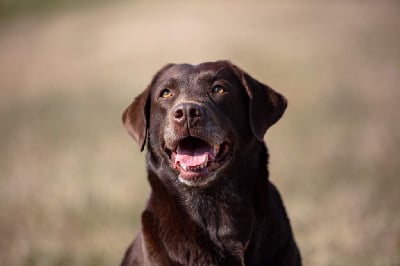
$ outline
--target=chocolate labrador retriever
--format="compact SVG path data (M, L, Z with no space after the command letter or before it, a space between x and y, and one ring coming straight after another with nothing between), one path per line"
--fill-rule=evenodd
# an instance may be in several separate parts
M278 191L268 179L268 152L263 138L266 130L283 116L287 103L283 96L253 78L229 61L217 61L197 65L181 64L169 64L162 68L154 77L150 84L123 113L123 122L129 133L143 150L147 141L147 163L148 179L151 186L151 194L141 218L141 230L126 252L122 265L301 265L300 255L293 236L290 224Z

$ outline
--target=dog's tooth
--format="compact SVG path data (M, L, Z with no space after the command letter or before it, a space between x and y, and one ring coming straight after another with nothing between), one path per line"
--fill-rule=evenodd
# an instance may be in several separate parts
M183 164L180 164L181 167L184 171L189 172L193 172L200 171L206 168L207 167L208 159L205 159L205 160L202 164L194 166L187 166Z
M221 146L217 145L215 146L214 147L214 157L216 157L219 152L220 147Z

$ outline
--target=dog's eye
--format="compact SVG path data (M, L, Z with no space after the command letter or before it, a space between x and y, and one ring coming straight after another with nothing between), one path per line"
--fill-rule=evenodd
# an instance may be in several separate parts
M163 89L160 94L160 97L164 98L168 98L172 96L172 92L168 89Z
M218 85L217 85L212 88L212 92L217 94L221 94L225 92L225 90L222 86Z

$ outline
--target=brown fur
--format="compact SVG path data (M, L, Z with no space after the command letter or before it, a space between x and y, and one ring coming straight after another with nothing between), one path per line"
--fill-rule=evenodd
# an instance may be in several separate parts
M142 150L147 142L147 161L148 179L151 186L151 194L146 207L142 214L142 228L138 235L126 252L122 265L301 265L301 260L283 204L278 192L268 178L268 153L263 138L266 130L282 116L286 108L286 100L283 96L256 80L236 66L226 60L192 66L187 64L176 65L170 64L161 69L155 76L146 90L139 95L123 114L124 124L130 134L138 143ZM178 178L179 173L172 165L165 148L172 147L188 135L205 140L209 143L218 143L226 139L230 145L229 160L222 166L203 178L201 182L194 181L188 185ZM215 83L223 84L227 92L219 95L210 92ZM172 90L173 96L166 100L159 97L164 87ZM177 121L176 108L183 108L184 112L183 121ZM195 114L189 114L189 110L196 110Z

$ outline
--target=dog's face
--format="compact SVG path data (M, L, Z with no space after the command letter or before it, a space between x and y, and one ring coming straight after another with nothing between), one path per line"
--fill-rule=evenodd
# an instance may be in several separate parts
M210 184L220 176L233 164L241 151L250 143L256 141L262 141L266 130L281 117L286 107L286 99L268 87L258 82L237 67L226 61L218 61L194 66L185 64L177 65L171 64L164 67L156 74L148 88L138 96L135 100L125 111L123 115L124 124L130 133L143 149L147 138L149 150L163 171L170 172L169 176L188 186L205 186Z

